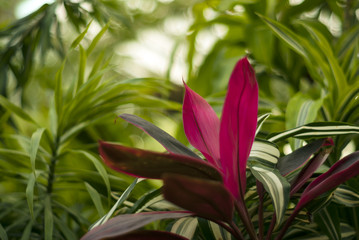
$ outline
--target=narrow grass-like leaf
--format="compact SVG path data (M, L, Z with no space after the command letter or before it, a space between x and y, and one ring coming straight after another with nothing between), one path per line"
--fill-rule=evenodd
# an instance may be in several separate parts
M92 22L92 19L88 24L84 31L71 43L70 49L73 49L82 41L86 34Z
M29 177L26 189L26 196L28 204L29 209L32 219L34 219L33 201L34 195L34 188L36 180L36 176L34 174L30 174Z
M251 171L258 181L262 183L264 187L271 197L276 214L277 220L276 225L279 226L283 219L289 200L290 185L286 178L282 176L278 169L269 167L253 162L249 162L248 165Z
M34 222L33 221L29 221L24 230L23 231L22 235L20 240L26 240L30 239L31 233L31 231L33 227Z
M162 189L160 188L147 193L138 200L135 203L128 212L129 213L135 213L140 212L153 204L154 204L165 199L163 198L162 193Z
M99 173L102 178L104 182L109 196L111 191L110 183L108 175L104 167L101 163L99 159L95 157L91 154L85 151L79 150L73 150L72 152L76 153L81 154L91 161Z
M0 236L2 240L8 240L8 237L6 232L2 225L0 223Z
M317 222L322 231L332 240L341 240L340 223L337 211L337 208L329 207L325 207L327 208L324 208L315 215L315 222Z
M157 220L166 219L173 219L191 216L194 214L186 211L174 211L172 212L155 212L132 214L126 214L117 216L111 219L104 224L94 228L89 232L82 237L81 240L97 240L119 236L137 229L147 224Z
M164 173L172 173L181 174L194 177L222 181L221 173L214 167L210 164L197 158L194 158L183 155L160 153L144 150L126 147L121 145L102 142L101 141L99 151L101 156L107 165L117 171L124 172L134 176L148 178L161 179Z
M80 87L81 87L84 82L85 76L85 71L87 59L86 51L84 49L80 43L79 47L80 53L79 63L78 76L77 81L75 94L77 92Z
M192 218L182 218L176 221L173 225L171 229L171 232L182 236L188 239L193 239L193 237L195 233L197 228L198 222L197 218L190 217Z
M340 135L355 134L359 134L359 127L357 126L339 122L317 122L308 124L292 129L278 133L272 134L267 139L272 142L276 142L292 137L303 139L314 138L318 138L331 137Z
M70 227L62 220L55 216L54 217L54 222L57 227L64 236L66 240L77 240L78 238L75 234L72 228L71 230Z
M0 105L1 105L9 111L15 114L22 119L26 121L34 124L37 125L36 121L27 113L21 108L12 103L6 98L2 96L0 96Z
M56 113L58 117L62 116L62 112L63 98L62 93L63 95L62 84L62 76L66 61L66 58L65 58L62 63L61 67L60 68L56 74L55 81L55 95L54 93L55 105Z
M110 22L108 22L100 31L95 37L92 41L90 45L86 51L86 54L89 55L90 55L93 50L98 43L109 27L110 26Z
M359 193L350 187L346 185L340 185L334 192L333 197L333 201L339 204L349 207L359 207Z
M45 197L45 201L44 216L44 230L45 240L52 240L53 234L53 216L51 200L50 195L49 195Z
M165 174L163 178L164 183L163 192L165 199L187 210L189 210L199 215L208 219L220 220L229 223L232 221L234 210L234 200L231 194L221 182L175 174Z
M107 222L113 214L118 207L126 200L136 185L138 180L137 177L130 186L125 190L121 196L107 214L105 215L90 227L90 229L92 229Z
M92 187L91 185L86 182L84 183L88 192L89 193L92 200L100 217L105 215L105 214L101 200L101 196L100 195L97 191L97 190Z
M267 114L264 114L258 117L257 122L257 126L256 135L260 132L261 128L264 123L268 118L268 116L269 118L271 114L269 113L265 113Z
M40 141L42 137L42 135L45 129L44 128L40 128L35 131L37 132L34 132L31 138L30 147L30 160L33 173L35 174L35 168L36 170L35 162L36 158L40 143Z
M151 123L137 116L129 114L121 114L120 117L144 131L155 139L167 149L168 151L173 153L185 155L197 158L200 158L184 145L180 142L164 131Z

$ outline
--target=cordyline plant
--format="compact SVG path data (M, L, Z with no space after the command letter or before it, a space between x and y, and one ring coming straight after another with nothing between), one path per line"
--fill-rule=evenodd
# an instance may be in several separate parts
M265 206L264 197L267 191L272 200L273 211L270 225L266 227L267 239L282 239L288 228L301 210L312 200L333 189L345 181L359 174L359 152L352 153L335 164L327 171L308 184L308 180L327 158L333 147L333 141L329 138L322 138L331 135L358 132L356 126L340 125L333 127L336 131L324 132L320 125L312 124L275 135L266 140L254 140L259 128L267 116L261 117L257 121L258 103L258 87L254 71L247 59L243 58L236 65L229 81L228 91L225 100L220 121L213 109L203 98L193 91L185 84L185 94L183 106L183 124L186 135L190 143L204 155L203 159L165 132L148 122L134 115L124 114L120 117L143 130L162 144L169 153L160 153L132 148L100 141L100 154L106 164L113 169L124 173L143 178L163 179L162 193L165 199L184 209L177 211L148 212L116 216L102 225L96 227L86 234L83 239L100 239L117 237L115 239L186 239L171 232L140 230L136 230L155 220L193 216L204 218L217 224L230 233L234 239L264 239L264 217L263 213ZM273 142L290 136L299 137L311 134L322 139L314 141L279 159L279 151ZM248 175L257 179L256 189L257 197L253 198L257 202L258 218L253 220L246 201ZM289 212L287 208L290 199L304 188L295 207Z

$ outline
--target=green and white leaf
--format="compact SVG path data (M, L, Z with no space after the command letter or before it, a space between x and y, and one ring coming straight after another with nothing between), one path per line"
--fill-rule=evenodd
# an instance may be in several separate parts
M189 239L193 239L193 237L196 231L198 225L198 221L197 218L191 217L185 217L187 218L182 218L176 221L173 225L170 232L175 233Z
M277 146L273 143L266 140L260 139L256 139L253 144L252 147L249 158L250 160L254 160L259 162L264 165L271 167L275 167L277 163L280 156L280 153Z
M272 142L276 142L292 137L303 139L314 138L332 137L334 136L352 134L359 134L359 127L357 126L339 122L317 122L308 124L292 129L278 133L273 134L268 137L268 140Z
M261 128L263 124L268 118L271 114L269 113L265 113L267 114L264 114L258 117L257 120L257 127L255 135L257 135L261 129Z
M350 187L346 185L340 185L334 192L333 197L333 201L339 204L349 207L359 207L359 194Z

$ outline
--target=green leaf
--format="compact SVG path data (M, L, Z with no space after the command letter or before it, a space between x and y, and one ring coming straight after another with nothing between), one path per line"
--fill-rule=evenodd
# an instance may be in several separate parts
M127 199L134 188L136 186L137 182L138 179L136 178L130 186L125 190L121 196L107 214L105 215L91 226L90 229L92 229L96 227L106 223L110 218L118 207Z
M105 214L101 200L101 196L100 195L97 191L97 190L92 187L91 185L86 182L84 183L88 192L89 193L92 200L100 217L105 215Z
M78 236L76 236L73 229L70 229L69 225L68 227L66 223L61 219L60 219L55 216L54 217L54 222L55 224L58 228L63 234L66 240L77 240L78 238Z
M185 155L197 158L200 158L184 145L173 137L161 129L149 122L137 116L129 114L121 114L120 117L144 131L155 139L167 149L168 151L173 153Z
M277 146L273 143L266 140L260 139L256 139L253 144L252 147L249 158L250 161L255 161L259 162L264 165L271 167L275 167L278 161L280 154L280 153Z
M342 135L353 134L359 134L359 127L345 123L337 122L315 122L317 123L312 123L305 125L292 129L278 133L275 133L268 136L268 140L272 142L276 142L292 137L303 139L318 138L330 137Z
M286 128L291 129L312 122L316 119L317 114L323 103L323 99L313 100L301 93L297 93L289 102L287 106L286 113ZM291 143L293 151L302 146L303 143L304 142L298 139L294 139Z
M62 63L61 67L60 68L56 74L55 81L55 95L54 93L55 105L56 113L59 119L61 115L62 116L63 97L62 94L63 94L62 87L62 76L66 61L66 58L65 58ZM57 124L59 124L58 122Z
M40 141L42 137L42 135L45 129L43 128L38 128L32 135L30 145L30 158L32 170L35 175L35 173L36 165L35 164L36 158L40 143Z
M173 233L175 233L189 239L193 239L193 237L195 233L197 228L198 222L197 218L189 217L185 217L187 218L182 218L176 221L175 222L172 226L171 231Z
M0 223L0 238L3 240L8 240L8 237L6 232L2 225Z
M271 114L269 113L265 113L267 114L264 114L258 117L257 122L257 126L256 135L258 134L261 128L264 123L268 118Z
M76 89L75 93L77 92L79 88L83 85L85 77L85 72L87 59L87 55L85 50L84 49L80 43L79 47L80 53L79 63L78 76L76 87Z
M92 41L90 45L86 51L86 54L89 55L90 55L90 54L98 43L99 41L102 37L109 27L110 26L110 22L108 22L100 31L95 37Z
M33 201L34 195L34 188L36 180L36 176L34 174L30 174L29 176L28 183L26 189L26 196L28 204L29 209L32 219L34 219Z
M349 207L359 207L359 193L353 189L349 186L345 185L341 185L334 191L333 200L335 203L342 205Z
M326 207L316 213L315 218L314 218L323 232L332 240L341 240L340 223L340 221L338 215L337 208L333 207Z
M22 119L26 121L34 124L37 125L37 124L34 119L21 108L12 103L6 98L0 95L0 105L1 105L9 111L15 114Z
M45 198L45 202L44 219L44 228L45 240L52 240L53 234L53 216L52 209L51 198L48 194Z
M252 173L256 178L257 180L261 182L266 190L269 194L272 200L276 215L277 219L276 226L279 226L283 220L286 209L289 201L290 185L286 178L282 176L278 169L269 167L261 164L255 161L251 161L249 160L247 165L248 165Z
M81 150L73 150L70 152L78 153L76 154L81 154L91 161L99 173L103 180L106 186L107 192L110 197L111 190L109 178L107 172L104 167L101 163L99 159L95 157L91 154L85 151Z
M73 41L70 47L70 49L73 49L82 41L86 34L92 22L92 19L88 24L84 31Z

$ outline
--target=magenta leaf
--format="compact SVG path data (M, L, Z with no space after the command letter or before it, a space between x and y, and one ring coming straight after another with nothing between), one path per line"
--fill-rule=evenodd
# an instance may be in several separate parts
M327 139L322 145L327 147L323 149L311 159L296 177L296 178L291 185L291 190L290 195L292 195L298 191L307 181L313 174L326 160L331 152L333 148L333 142L331 139Z
M103 142L100 142L99 151L101 156L106 164L114 170L122 172L138 177L160 179L164 173L174 173L201 178L219 181L222 181L221 173L214 167L210 164L202 160L182 155L164 153L160 153L144 150L126 147L121 145Z
M172 153L183 155L185 155L196 158L200 158L197 155L184 145L180 142L164 131L151 123L137 116L129 114L122 114L118 117L120 117L130 123L141 129L156 140L168 151Z
M163 178L164 183L163 192L165 199L187 210L189 210L204 218L224 221L228 223L232 221L234 209L234 200L230 192L225 187L223 184L217 181L202 179L175 174L165 174Z
M175 240L188 240L188 239L179 235L173 233L160 231L146 230L142 230L140 231L136 231L125 234L114 238L109 238L112 240L170 240L168 239Z
M133 214L126 214L117 216L111 219L104 224L94 228L83 236L80 240L97 240L116 237L127 233L142 227L152 222L157 220L168 219L175 219L190 216L194 214L189 212L183 211L169 211L165 212L153 212Z
M308 186L304 191L301 198L296 207L295 211L298 211L306 205L310 201L324 193L333 189L342 183L359 174L359 150L347 156L334 164L327 172L322 174L318 177L311 183Z
M219 129L220 123L218 118L216 114L212 108L202 97L192 90L184 83L185 87L185 93L183 105L183 124L185 133L190 143L196 148L205 156L207 160L216 166L220 168L219 157L220 159L219 146Z
M235 197L238 198L239 194L244 195L246 186L246 166L255 135L257 123L258 101L258 85L256 81L254 70L250 65L246 57L238 62L233 71L229 81L228 92L225 100L220 127L220 154L221 162L225 178L224 180L226 185Z

